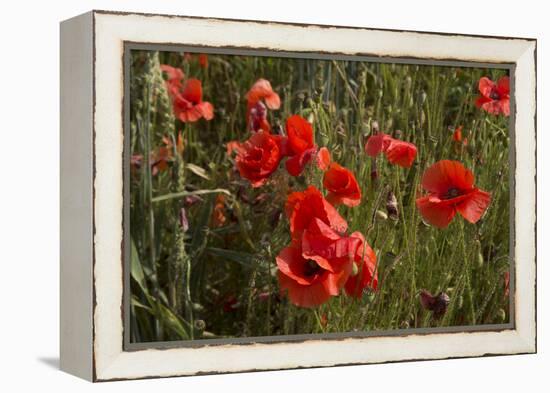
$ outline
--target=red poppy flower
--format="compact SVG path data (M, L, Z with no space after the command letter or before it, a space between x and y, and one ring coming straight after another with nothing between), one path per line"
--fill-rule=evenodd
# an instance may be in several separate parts
M456 128L453 133L453 141L460 144L461 143L465 146L467 146L468 142L468 140L467 138L463 138L462 129L463 131L463 127L462 125L457 127Z
M278 94L274 92L271 86L270 82L264 79L258 79L254 84L245 96L248 102L248 111L260 101L263 100L269 109L274 110L279 109L281 103Z
M313 186L309 186L305 191L299 192L294 192L289 195L286 202L285 209L286 214L289 219L291 235L294 240L301 240L303 232L316 217L338 233L344 233L347 229L347 222L330 203L326 200L318 189Z
M456 142L462 142L462 132L463 126L460 126L456 127L453 133L453 140Z
M149 157L152 175L155 176L159 173L167 169L169 162L173 161L174 157L173 153L174 147L169 137L165 136L161 139L166 144L151 152ZM131 165L133 170L137 170L141 167L144 155L138 154L131 156ZM178 140L176 146L176 150L179 154L183 154L183 140L181 132L178 135Z
M166 86L172 101L175 116L183 122L194 122L202 118L210 121L213 117L213 107L211 103L202 100L202 85L199 79L189 78L183 86L181 81L184 75L180 69L172 67L168 65L161 65L161 70L167 74Z
M321 147L323 148L320 148L317 154L317 165L321 170L325 171L328 169L331 162L331 156L330 151L325 147Z
M277 169L281 159L281 153L280 140L279 140L263 130L252 135L250 139L243 144L236 145L231 145L231 149L236 147L237 153L236 164L241 176L249 180L253 187L258 187L264 184L272 173Z
M491 194L474 187L474 175L458 161L442 160L434 164L425 171L422 180L422 186L430 194L416 199L416 204L425 220L429 223L437 227L443 228L448 226L458 211L468 222L475 223L483 216L491 201Z
M389 162L400 166L406 168L410 168L412 165L417 154L417 149L415 145L411 143L394 139L392 141L386 150L386 156Z
M313 130L312 125L305 119L298 115L293 115L287 119L286 124L287 137L289 152L288 151L289 158L286 162L287 171L293 176L299 176L305 167L315 155L317 151L317 147L314 145Z
M299 243L283 249L276 258L276 262L279 270L278 273L279 284L282 292L286 291L291 302L296 305L302 307L314 307L322 304L329 300L330 297L338 295L346 280L350 272L350 264L336 273L331 272L322 268L314 259L307 259L303 257Z
M198 57L199 64L201 68L207 68L208 66L208 56L205 54L199 54Z
M389 162L406 168L411 167L417 155L417 149L415 145L409 142L398 140L384 133L380 133L370 137L367 141L365 148L367 155L374 157L383 152L386 156Z
M353 267L352 272L345 284L345 290L348 295L353 297L360 298L365 288L371 288L376 291L378 285L378 281L376 269L376 255L364 238L362 234L358 232L355 232L351 234L350 238L357 239L355 250L353 254L353 262L355 266Z
M210 121L214 115L213 111L214 109L211 103L202 100L202 85L200 80L191 78L187 80L183 89L172 93L172 99L174 112L175 116L183 122L194 122L202 118Z
M505 76L499 79L497 83L486 77L482 77L479 81L479 86L478 86L480 94L475 103L477 107L482 109L491 114L497 115L502 114L506 116L510 116L510 92L509 77Z
M327 201L334 205L343 204L350 207L357 206L361 200L361 192L357 180L352 172L336 163L331 163L328 169L324 174L323 181L323 185L328 192Z

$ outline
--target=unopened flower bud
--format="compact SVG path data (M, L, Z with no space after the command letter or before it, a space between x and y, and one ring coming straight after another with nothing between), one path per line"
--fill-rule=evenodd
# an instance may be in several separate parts
M420 301L423 308L432 312L435 319L439 319L446 313L450 300L449 296L445 292L440 292L438 295L434 296L426 290L422 290L420 293Z
M386 220L388 219L388 215L384 212L381 210L377 210L376 213L376 218L380 220Z
M483 267L484 263L484 260L483 255L480 250L477 254L477 264L479 268Z
M503 322L506 320L506 314L505 310L501 308L497 312L497 317L498 321L502 323Z
M376 121L372 121L371 125L372 133L375 134L379 133L380 129L379 127L379 123Z
M195 329L201 331L202 331L206 328L206 324L204 320L198 319L199 320L195 320L194 325Z
M387 197L386 208L389 218L393 220L397 220L399 219L399 215L398 204L395 194L391 191L389 191Z
M351 276L355 276L357 275L359 271L358 267L356 263L353 263L352 265L352 269Z

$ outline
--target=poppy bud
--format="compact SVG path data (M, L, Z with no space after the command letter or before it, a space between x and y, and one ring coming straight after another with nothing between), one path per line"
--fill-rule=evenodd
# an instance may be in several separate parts
M181 227L183 232L187 232L188 228L189 230L189 226L188 217L187 219L185 208L181 207L180 212L179 218Z
M389 191L387 197L386 209L389 217L393 220L398 220L399 218L398 204L397 201L395 194L391 191Z
M462 309L464 301L463 295L462 297L461 295L458 299L457 306L458 309Z
M206 328L206 324L204 320L198 319L199 320L195 320L194 325L195 329L201 331L202 331Z
M421 91L420 95L419 99L420 97L420 102L421 106L425 102L427 97L427 93L425 91Z
M501 308L497 312L497 318L499 322L504 322L506 319L506 314L505 310Z
M484 263L484 261L483 254L480 252L478 252L477 257L477 264L479 268L483 267Z
M387 220L388 216L386 213L380 210L378 210L377 209L376 214L377 219L382 220Z
M445 292L440 292L437 296L433 296L431 293L426 290L421 290L420 295L420 301L423 308L432 312L435 319L439 319L446 313L450 300L449 296Z
M359 271L358 267L356 263L353 263L352 265L352 269L351 276L355 276L357 275Z
M375 134L379 133L379 123L377 121L373 121L371 124L372 133Z

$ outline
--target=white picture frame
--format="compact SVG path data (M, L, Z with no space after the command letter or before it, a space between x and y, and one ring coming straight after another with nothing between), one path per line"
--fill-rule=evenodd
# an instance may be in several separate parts
M61 23L61 369L91 381L98 381L327 366L528 353L536 351L536 39L475 36L359 28L228 20L177 16L92 11ZM405 58L414 63L424 64L436 61L498 63L513 66L513 87L515 110L513 115L515 163L514 192L514 272L512 280L514 311L512 324L506 329L478 331L457 331L364 337L314 338L292 342L255 342L244 345L236 343L187 347L124 349L123 183L124 119L124 57L125 43L198 46L215 48L258 49L270 51L380 57L384 59Z

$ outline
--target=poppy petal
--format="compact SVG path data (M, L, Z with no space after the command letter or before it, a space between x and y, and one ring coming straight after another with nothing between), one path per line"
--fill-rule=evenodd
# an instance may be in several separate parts
M320 148L317 154L317 165L320 169L324 171L327 170L331 162L331 158L330 151L325 147L321 147L323 148Z
M272 92L272 94L267 95L265 98L265 102L268 108L272 110L276 110L280 108L281 103L279 95L276 93Z
M392 139L388 134L380 133L369 137L365 146L365 150L368 156L375 157L387 148Z
M388 147L386 151L386 155L390 163L398 165L402 167L409 168L411 167L417 154L417 149L415 145L411 143L394 139Z
M174 83L179 85L179 83L184 76L184 74L182 70L168 65L162 64L160 67L161 71L166 73L168 78L167 81Z
M312 285L301 285L290 278L279 272L278 276L279 280L279 285L282 292L287 291L290 301L297 306L310 308L318 306L324 303L330 299L331 293L326 288L324 282L319 282Z
M213 105L209 102L204 101L202 102L201 102L195 106L196 110L200 113L201 117L202 117L207 120L211 120L214 116L214 110Z
M468 221L471 223L476 223L483 215L487 209L491 201L491 194L482 190L476 189L475 191L469 194L468 198L461 203L456 206L457 211Z
M290 230L294 238L300 238L303 232L314 218L319 218L337 232L342 233L346 232L347 228L347 222L330 203L328 203L317 188L313 186L309 186L305 191L291 193L288 197L285 207L285 211L290 222Z
M275 110L280 108L280 99L277 93L274 92L269 81L265 79L258 79L254 84L249 91L245 96L248 101L248 107L249 109L253 106L259 101L263 99L269 109Z
M509 116L510 114L510 102L509 98L504 98L499 101L500 111L502 113L506 116Z
M294 154L300 154L305 151L314 147L313 138L313 129L311 124L305 119L298 115L293 115L288 118L286 122L286 129L290 148Z
M490 97L492 91L496 86L494 82L490 79L486 77L482 77L479 81L479 86L478 84L479 91L483 96Z
M338 296L342 288L345 284L352 270L351 260L350 263L346 264L345 268L338 273L334 273L328 274L327 278L323 282L325 288L328 293L333 296Z
M185 86L183 90L182 95L185 100L189 101L194 104L199 104L202 100L202 85L200 80L191 78L186 81Z
M286 161L285 165L290 175L295 177L300 175L303 171L305 167L312 159L315 152L315 148L314 148L303 151L302 153L293 155Z
M507 76L503 76L498 80L496 88L498 92L501 96L504 95L509 95L510 91L510 84L509 77Z
M312 281L305 278L302 274L301 268L303 263L303 258L301 255L300 249L295 247L286 247L277 255L276 259L276 263L278 268L280 272L300 284L305 285L310 285Z
M310 223L308 229L302 234L302 257L315 260L322 268L331 272L338 272L345 268L345 266L351 259L360 241L359 239L350 237L342 237L320 219L316 218Z
M345 284L345 288L347 295L359 298L362 296L363 291L367 286L374 290L377 289L378 282L376 270L376 254L365 240L363 235L359 232L355 232L350 235L350 237L355 238L359 241L355 254L354 262L358 267L358 273L354 276L349 277Z
M454 217L456 213L456 208L452 205L436 202L437 199L430 196L426 196L417 199L416 202L417 207L425 220L430 224L439 228L443 228L447 227Z
M476 107L481 108L482 108L484 104L492 102L492 99L489 98L485 96L480 96L476 99L475 103Z
M466 169L459 161L441 160L429 167L425 172L422 179L422 186L427 190L434 193L442 195L447 193L448 189L452 187L462 190L469 190L473 187L474 179L472 172Z

